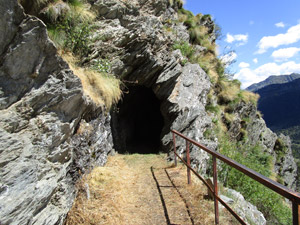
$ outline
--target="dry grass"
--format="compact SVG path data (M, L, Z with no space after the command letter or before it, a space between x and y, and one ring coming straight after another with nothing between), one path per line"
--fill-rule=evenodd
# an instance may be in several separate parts
M219 81L219 84L221 91L218 95L219 100L220 98L221 103L227 103L232 101L237 98L239 93L240 93L240 85L230 81L221 81L223 80Z
M176 186L180 187L179 190L182 195L187 202L191 211L191 214L195 224L203 225L214 224L215 220L214 209L214 204L213 200L209 200L208 195L207 187L197 177L192 174L192 181L191 186L187 184L186 172L186 168L184 165L180 165L176 168L168 169L169 172ZM220 214L219 221L220 219L220 224L239 224L235 220L227 210L219 206ZM173 176L178 172L179 176Z
M256 105L260 96L258 96L260 95L252 92L251 92L243 90L241 93L242 97L245 102L251 102L255 104Z
M199 64L207 73L212 81L214 81L213 83L217 81L219 77L218 73L216 71L216 65L215 61L216 57L214 53L209 51L204 53L203 53L195 59L195 62Z
M139 155L117 155L113 157L109 157L106 166L96 168L89 174L83 178L78 187L79 187L78 195L74 204L68 216L67 225L72 225L105 224L145 224L144 222L147 218L147 211L141 209L141 204L138 208L134 205L139 204L140 198L139 193L147 193L147 190L144 190L144 184L138 184L137 181L139 178L137 173L146 177L144 173L149 174L149 163L146 161L153 161L153 156L149 155L145 158L141 159ZM86 192L84 187L88 185L89 186L90 194L90 199L86 199ZM145 215L133 216L135 210L137 214L143 212Z
M124 221L120 213L120 197L121 187L119 181L117 180L118 176L114 172L111 167L100 167L95 169L88 175L83 178L78 185L78 194L75 202L68 216L66 225L75 225L80 224L84 225L97 224L122 224L122 221ZM87 186L90 194L89 200L87 197ZM115 182L111 182L112 179Z
M90 97L93 102L98 106L106 106L109 110L111 106L119 101L122 95L122 92L120 88L120 81L110 74L102 73L89 69L78 67L76 64L77 60L74 56L69 53L61 53L62 57L68 62L71 69L74 73L76 75L80 78L83 88L84 94Z
M118 155L108 158L107 166L96 168L82 179L78 185L78 195L74 204L68 216L66 225L111 224L124 224L139 225L166 224L166 219L161 201L154 177L157 181L161 191L166 206L169 219L171 224L191 224L186 208L187 204L190 211L190 214L195 224L214 224L214 205L212 200L206 200L207 188L198 180L192 175L192 185L187 185L186 180L186 168L181 165L175 168L171 164L166 162L166 155ZM231 216L221 210L220 218L221 224L233 224ZM167 175L168 172L172 181L176 185L177 191L173 186ZM177 189L185 200L186 205L178 193ZM87 186L90 194L89 200L87 197ZM153 176L151 170L153 166Z
M80 19L80 21L83 21L90 22L94 20L95 20L96 16L95 12L91 11L89 5L87 4L80 4L76 6L70 6L71 10L71 16L75 18L76 17Z

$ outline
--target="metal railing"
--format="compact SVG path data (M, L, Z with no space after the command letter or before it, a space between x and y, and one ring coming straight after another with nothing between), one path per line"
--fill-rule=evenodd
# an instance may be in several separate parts
M269 178L264 176L257 172L215 151L211 150L197 142L189 138L175 130L171 130L173 136L174 152L174 156L175 166L177 166L177 157L187 166L187 176L188 184L192 183L191 182L191 170L195 176L199 178L207 187L214 196L215 218L215 224L219 224L219 214L218 201L242 224L246 224L241 217L234 212L218 195L217 167L217 158L232 167L238 170L267 187L267 188L271 189L284 197L288 199L292 202L293 225L300 225L300 193L294 191L274 181ZM213 167L213 188L206 182L207 181L193 169L190 164L190 143L200 148L208 153L212 155ZM176 149L176 138L175 134L186 140L186 162L177 154Z

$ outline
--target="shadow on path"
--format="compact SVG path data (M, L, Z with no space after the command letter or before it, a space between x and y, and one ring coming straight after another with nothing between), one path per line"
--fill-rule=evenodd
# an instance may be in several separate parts
M171 225L170 220L167 209L165 202L160 186L156 177L154 173L153 167L151 165L151 171L154 181L155 179L156 184L160 197L162 205L164 210L164 214L167 222L167 225Z
M162 206L163 206L164 213L167 225L180 225L178 224L171 223L170 217L168 213L168 209L167 206L166 201L164 198L163 191L162 193L162 188L170 188L177 192L179 196L184 203L185 205L185 209L187 213L189 218L192 225L194 225L194 221L191 215L191 213L188 205L186 200L185 200L183 196L178 189L178 188L173 181L170 176L166 169L164 169L165 172L168 179L171 183L171 185L160 185L158 180L154 172L154 170L152 166L151 167L151 172L154 180L156 184L157 190L158 190Z
M186 200L185 200L183 196L180 192L171 178L168 172L167 173L167 169L164 169L166 174L168 178L172 184L173 188L175 188L180 197L185 204L186 210L191 221L192 225L194 225L194 221L191 215L191 213L188 205Z

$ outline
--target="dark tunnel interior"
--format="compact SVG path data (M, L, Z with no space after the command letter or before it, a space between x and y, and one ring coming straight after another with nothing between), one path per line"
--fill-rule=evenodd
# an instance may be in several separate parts
M115 149L120 153L139 153L141 154L158 153L161 142L160 137L164 122L163 117L160 111L160 103L151 89L143 86L130 86L126 95L125 93L122 101L117 105L117 109L112 114L112 122L114 145Z

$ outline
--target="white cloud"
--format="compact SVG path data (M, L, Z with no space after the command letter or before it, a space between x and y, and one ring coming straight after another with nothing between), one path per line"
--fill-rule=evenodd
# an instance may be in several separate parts
M220 57L221 60L225 65L226 66L230 65L232 61L233 62L237 57L237 54L233 51L232 51L227 54Z
M280 23L276 23L275 26L279 28L284 28L285 26L286 25L282 22L278 22Z
M244 88L246 88L252 84L255 83L259 82L265 79L267 77L259 77L254 71L249 68L242 68L238 73L234 75L234 79L237 79L241 81L242 83L241 87Z
M256 58L254 58L253 61L256 65L258 63L258 59Z
M233 35L229 33L227 33L225 41L228 43L239 42L238 45L243 45L247 43L248 39L248 34L241 34Z
M258 46L259 50L255 53L260 54L264 53L270 48L277 48L278 46L292 44L298 42L300 39L300 24L298 24L288 29L288 30L286 33L280 34L273 36L266 36L261 39L258 44Z
M240 68L246 68L250 67L250 64L245 62L241 62L239 65Z
M254 25L254 21L251 20L249 23L249 25Z
M292 47L288 48L284 48L274 51L271 56L277 61L283 61L293 57L299 52L300 52L300 48Z
M300 63L298 64L293 61L289 61L281 64L273 63L268 63L261 66L253 70L249 68L241 68L241 69L234 77L235 79L239 79L242 83L242 88L245 88L249 86L254 83L260 82L264 80L271 75L288 75L292 73L300 73Z

